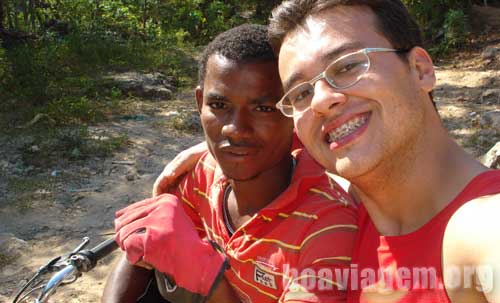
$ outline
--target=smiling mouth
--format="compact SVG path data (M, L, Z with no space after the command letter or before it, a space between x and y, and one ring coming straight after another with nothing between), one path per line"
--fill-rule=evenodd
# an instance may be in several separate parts
M359 115L349 120L343 124L329 132L326 137L327 143L337 142L350 135L356 131L365 124L368 120L370 114L362 114L364 115Z

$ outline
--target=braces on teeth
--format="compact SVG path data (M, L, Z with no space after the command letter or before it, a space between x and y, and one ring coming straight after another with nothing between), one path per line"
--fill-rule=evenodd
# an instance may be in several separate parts
M366 122L366 118L367 117L363 116L351 120L337 128L332 132L329 133L329 142L333 142L338 140L350 134L365 123Z

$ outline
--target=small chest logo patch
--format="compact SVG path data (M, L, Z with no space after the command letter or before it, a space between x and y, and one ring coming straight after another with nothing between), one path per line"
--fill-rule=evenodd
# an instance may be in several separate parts
M256 265L254 272L254 281L265 286L273 289L277 289L275 278L275 276L271 274L264 271L257 266Z

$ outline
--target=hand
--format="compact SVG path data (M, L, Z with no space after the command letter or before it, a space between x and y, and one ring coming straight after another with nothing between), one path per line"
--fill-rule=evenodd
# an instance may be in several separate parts
M184 210L183 206L176 196L167 194L144 200L131 205L117 212L115 222L115 240L125 252L130 263L134 264L143 261L158 270L173 277L177 285L193 293L207 297L219 281L226 267L227 262L225 256L214 249L209 242L200 239L193 223Z
M177 185L180 180L182 175L193 169L203 153L207 151L208 149L206 142L202 142L185 150L181 152L171 161L166 165L162 173L159 175L154 184L152 193L153 197L166 193L171 189Z

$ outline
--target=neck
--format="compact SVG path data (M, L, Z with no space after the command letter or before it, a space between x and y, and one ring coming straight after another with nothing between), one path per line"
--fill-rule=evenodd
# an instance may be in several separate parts
M360 198L379 232L384 235L396 235L407 234L420 228L450 203L467 184L472 179L478 174L487 169L470 156L451 139L443 128L439 126L439 131L433 130L434 135L423 134L421 142L415 142L414 149L397 152L387 161L368 173L352 180L353 190Z
M283 192L289 185L293 173L292 156L290 155L281 161L274 167L269 169L250 180L241 181L233 180L229 181L232 187L232 191L229 196L228 201L228 207L233 221L238 219L234 217L251 216L269 204Z

